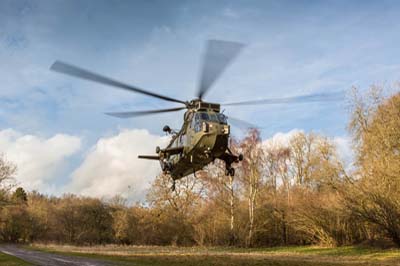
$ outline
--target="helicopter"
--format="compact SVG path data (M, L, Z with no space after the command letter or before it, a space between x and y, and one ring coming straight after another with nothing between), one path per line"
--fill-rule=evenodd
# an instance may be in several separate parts
M172 137L166 148L155 147L156 155L139 155L138 158L159 161L163 173L171 176L173 182L190 174L195 173L217 159L225 161L225 175L230 176L235 176L235 170L232 164L239 163L243 158L243 154L234 154L229 147L229 141L231 130L228 120L232 122L241 120L228 117L221 110L221 105L228 106L267 104L301 103L343 100L343 92L325 93L319 93L290 97L263 99L219 104L204 101L204 97L214 83L236 57L244 47L243 43L219 40L209 40L205 50L196 97L189 101L180 100L117 81L62 61L55 61L50 69L57 72L121 89L180 104L181 106L164 109L118 112L109 112L104 114L120 118L129 118L133 117L186 110L184 114L183 125L179 131L172 130L167 124L162 130Z

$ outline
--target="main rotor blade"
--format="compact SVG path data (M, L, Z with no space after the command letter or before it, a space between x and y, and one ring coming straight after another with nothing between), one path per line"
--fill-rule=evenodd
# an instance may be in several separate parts
M243 129L260 129L260 127L256 126L256 125L246 121L236 118L234 118L230 116L228 116L228 119L229 123L238 128Z
M244 45L240 43L227 41L217 40L208 40L206 51L203 60L203 64L201 72L197 96L200 99L202 99L206 93L214 83L227 67L240 52Z
M122 83L123 82L116 81L109 78L81 68L74 66L70 64L59 61L55 61L50 68L52 70L61 73L80 78L100 83L112 86L134 92L143 94L168 101L186 104L185 102L180 100L158 94L136 87Z
M332 101L340 101L344 100L345 93L341 91L342 92L328 93L321 93L305 95L290 97L276 98L264 99L248 101L228 103L220 104L225 106L246 105L270 104L274 104L297 103L317 102Z
M111 112L105 113L105 114L116 117L123 118L127 118L141 116L159 113L172 112L179 111L187 108L185 107L179 107L175 108L163 109L154 110L140 111L122 112Z

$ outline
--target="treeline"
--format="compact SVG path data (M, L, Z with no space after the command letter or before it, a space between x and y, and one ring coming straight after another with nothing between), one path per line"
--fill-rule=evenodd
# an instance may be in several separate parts
M171 180L165 176L158 176L150 188L145 203L129 205L120 197L107 200L70 195L51 197L34 192L27 193L21 188L10 190L6 183L15 173L15 167L4 159L0 159L0 181L3 185L0 195L0 240L12 242L53 242L85 245L113 243L123 244L158 245L215 245L262 246L302 245L313 244L332 246L355 244L378 244L400 245L400 94L387 98L381 97L377 89L372 89L368 95L362 95L354 91L349 129L353 137L355 159L353 164L345 166L338 156L337 148L330 138L313 133L297 133L285 142L262 142L258 130L250 130L243 140L231 142L234 152L243 153L245 159L238 166L234 178L225 175L224 166L220 161L194 176L185 177L177 182L175 191L171 191Z

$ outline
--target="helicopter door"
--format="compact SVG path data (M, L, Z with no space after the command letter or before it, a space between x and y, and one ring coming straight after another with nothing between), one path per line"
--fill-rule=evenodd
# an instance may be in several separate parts
M193 115L192 120L190 126L190 131L189 129L190 135L188 139L188 145L194 145L195 143L195 136L200 130L201 132L201 126L200 117L198 113L197 113Z
M200 114L198 113L196 113L194 117L194 131L197 133L201 131L201 121Z

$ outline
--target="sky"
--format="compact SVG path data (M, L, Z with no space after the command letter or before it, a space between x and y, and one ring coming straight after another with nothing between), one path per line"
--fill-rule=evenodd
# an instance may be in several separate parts
M193 99L195 93L205 44L209 38L240 42L246 45L243 51L206 96L206 100L214 102L226 102L327 92L348 91L353 85L365 91L371 84L390 84L399 80L400 4L396 1L140 1L122 1L0 0L0 152L18 165L17 183L27 189L55 195L70 193L103 197L111 197L118 194L133 200L143 200L148 186L160 170L157 162L137 160L137 154L153 154L156 145L165 145L168 141L161 131L165 123L174 128L180 128L183 113L165 114L142 118L122 119L106 116L103 112L175 107L174 104L51 72L49 68L55 60L61 60L158 93L185 100ZM258 106L225 107L225 114L259 125L264 140L293 135L296 131L315 132L330 136L338 145L342 157L350 158L350 138L346 130L349 114L347 102ZM240 129L233 129L233 135L239 137L244 134Z

